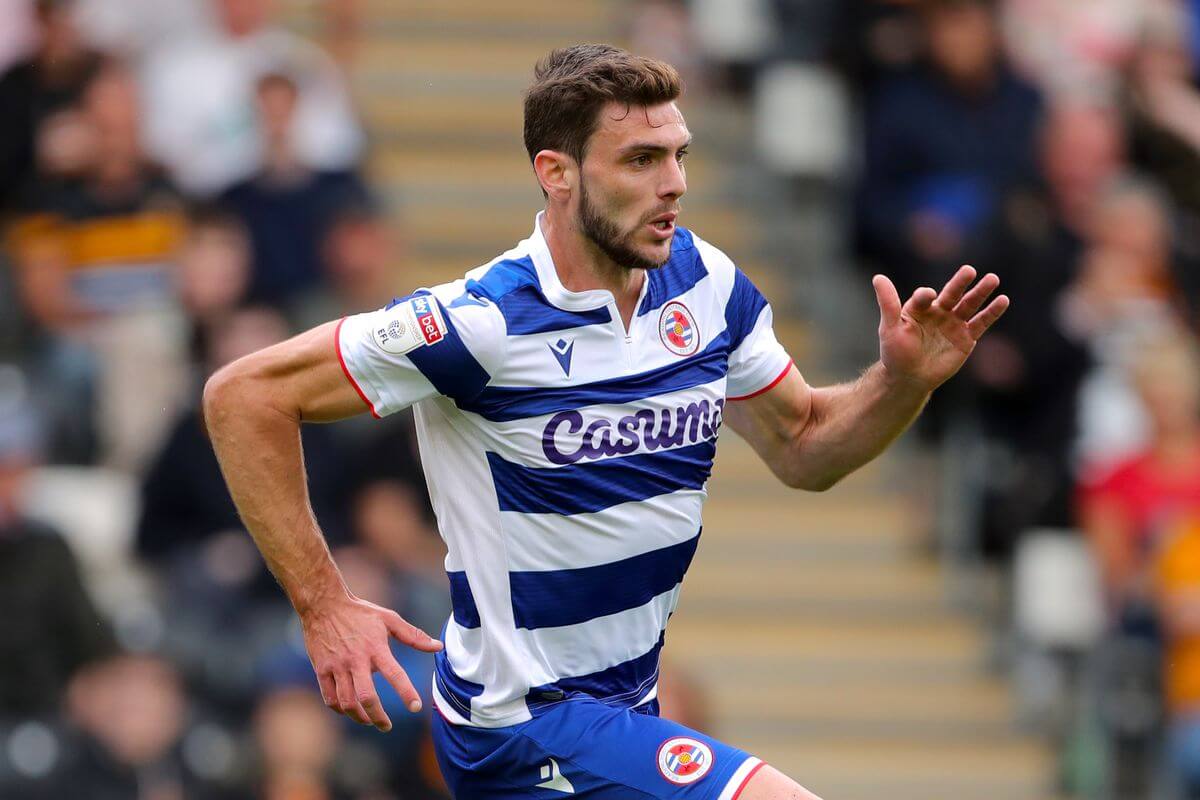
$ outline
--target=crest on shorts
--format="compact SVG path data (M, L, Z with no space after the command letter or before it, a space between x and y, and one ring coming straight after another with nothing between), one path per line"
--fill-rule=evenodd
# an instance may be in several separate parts
M660 774L669 782L679 785L687 785L699 781L710 772L714 763L714 757L710 747L697 739L686 737L674 737L664 742L658 749L657 761Z
M664 306L660 315L659 327L660 337L664 345L673 353L680 356L687 356L696 352L700 342L699 331L692 313L682 302L672 301Z

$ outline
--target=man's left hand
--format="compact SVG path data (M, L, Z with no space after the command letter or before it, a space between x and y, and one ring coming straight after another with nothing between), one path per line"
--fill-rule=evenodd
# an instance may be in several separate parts
M970 266L962 266L939 293L929 287L921 287L902 305L894 284L884 275L874 275L873 283L881 313L879 330L881 362L892 379L931 391L956 373L973 350L977 342L1009 307L1009 297L1000 294L984 307L985 303L999 285L999 277L989 272L974 285L977 270Z

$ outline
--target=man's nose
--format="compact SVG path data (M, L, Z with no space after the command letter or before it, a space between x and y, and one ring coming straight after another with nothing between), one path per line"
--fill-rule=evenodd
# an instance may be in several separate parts
M686 176L682 163L674 159L668 159L664 171L658 193L661 198L679 198L686 192Z

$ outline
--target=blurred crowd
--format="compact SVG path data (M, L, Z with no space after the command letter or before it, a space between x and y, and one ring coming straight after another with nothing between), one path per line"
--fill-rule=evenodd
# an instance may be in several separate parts
M228 362L326 319L383 305L403 280L394 228L361 169L367 141L343 73L354 2L327 3L324 47L283 29L269 0L5 0L0 9L0 186L3 254L0 258L0 622L0 796L11 798L421 798L443 796L427 736L427 715L410 716L386 683L378 686L397 728L388 736L354 726L324 708L294 617L237 519L197 409L205 377ZM389 607L436 636L449 613L445 577L408 418L306 427L303 433L313 506L353 592ZM415 685L428 694L430 658L396 647Z
M1200 310L1200 3L1178 0L937 0L843 4L778 0L764 6L776 32L766 61L731 62L733 81L779 69L780 62L807 66L807 85L792 98L821 97L811 89L813 73L836 88L859 139L838 179L850 210L847 236L856 264L894 276L906 294L921 285L939 288L961 262L999 274L1013 307L979 345L963 372L940 390L921 422L921 433L961 468L940 484L969 510L950 519L955 551L999 571L1007 589L991 623L1012 643L1006 658L1026 695L1025 712L1062 750L1061 790L1094 798L1200 797L1200 350L1196 338ZM1011 610L1056 606L1074 616L1055 629ZM1024 555L1068 552L1074 547L1090 580L1063 558L1035 563ZM794 169L790 178L812 181L812 170Z
M325 0L320 44L285 30L271 0L0 0L0 465L0 797L62 797L87 784L96 798L426 798L443 796L423 716L407 716L385 682L377 685L397 729L385 738L324 710L295 622L231 506L197 408L203 379L229 361L326 319L379 306L407 287L394 225L362 167L369 144L347 81L362 12L356 0ZM1029 543L1048 534L1079 549L1095 577L1078 594L1094 593L1100 623L1017 644L1055 675L1051 693L1030 680L1029 714L1062 749L1062 789L1086 797L1200 797L1200 178L1200 3L1189 0L651 0L626 5L631 48L678 64L693 91L742 92L757 109L762 158L781 176L807 188L819 183L841 214L853 263L894 276L902 292L942 284L960 262L998 273L1014 305L921 420L922 436L971 455L972 465L941 484L973 511L953 518L956 547L1011 577ZM315 510L352 589L437 635L450 608L409 419L305 427L308 476ZM1087 606L1052 569L1031 591L1076 610ZM429 659L397 648L397 657L427 695ZM1001 610L992 623L1020 641L1022 619Z
M832 54L861 104L863 145L854 202L854 245L864 264L896 274L910 288L940 285L959 262L999 274L1013 308L981 343L964 371L938 395L922 427L931 439L969 448L981 466L942 486L972 499L973 512L956 520L973 553L1005 573L1033 569L1021 555L1047 536L1067 537L1090 564L1097 623L1089 631L1085 604L1074 598L1079 630L1022 642L1022 619L1003 611L994 622L1017 640L1012 666L1050 665L1054 692L1037 692L1038 678L1018 682L1033 696L1026 710L1062 748L1062 788L1089 798L1200 797L1200 436L1200 194L1200 4L1179 0L943 0L912 7L886 3L863 9L854 44ZM1050 569L1042 581L1012 582L1018 591L1064 596L1065 576ZM1017 596L1007 606L1031 607L1040 601Z

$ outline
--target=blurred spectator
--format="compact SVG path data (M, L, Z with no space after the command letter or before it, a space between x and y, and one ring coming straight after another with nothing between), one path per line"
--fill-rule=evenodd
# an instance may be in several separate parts
M0 616L0 719L24 716L54 716L69 679L82 665L108 654L112 646L109 632L86 592L76 560L60 534L22 515L21 493L31 472L41 460L40 425L10 367L0 371L0 606L5 610Z
M1139 167L1155 177L1167 190L1178 209L1171 215L1177 238L1176 279L1189 304L1189 312L1193 321L1200 320L1200 95L1196 83L1195 32L1200 30L1197 4L1191 3L1174 9L1164 6L1148 20L1140 48L1132 63L1126 101L1126 112L1131 131L1132 156Z
M1200 512L1200 359L1194 339L1176 328L1144 339L1130 353L1130 369L1148 419L1150 439L1145 450L1112 466L1096 465L1084 476L1079 495L1079 517L1081 526L1094 546L1114 616L1143 613L1151 598L1151 557L1163 531Z
M84 44L73 22L71 0L39 0L36 4L36 49L28 59L13 65L0 75L0 118L5 122L0 128L0 214L22 201L31 202L32 186L39 138L43 171L53 175L79 167L78 152L86 143L86 132L78 125L71 125L72 117L55 118L55 114L75 103L96 67L99 57ZM0 2L0 19L6 19L5 33L21 26L8 27L8 21L21 16Z
M1194 214L1200 214L1200 107L1200 94L1194 84L1194 63L1188 38L1189 22L1180 8L1172 15L1166 8L1148 19L1137 54L1132 59L1128 97L1128 108L1136 155L1148 170L1166 185L1175 199Z
M157 45L167 42L176 42L201 32L211 32L217 27L209 0L74 0L76 7L76 22L89 40L106 52L116 53L135 62L140 60Z
M687 4L681 0L645 0L639 6L637 14L628 16L626 34L630 51L672 64L681 75L690 95L695 96L704 91L705 77L697 39Z
M836 4L837 14L835 37L831 42L830 57L857 90L869 94L881 81L911 69L921 56L921 30L919 22L909 3L880 2L876 0L851 0ZM776 0L796 4L794 0Z
M15 63L26 57L37 46L37 36L34 9L35 0L0 0L0 19L6 20L6 24L0 31L0 74Z
M340 206L363 203L368 190L354 171L327 172L311 169L295 149L293 131L300 98L296 84L283 74L269 74L257 82L257 110L264 139L263 166L255 176L227 190L220 200L246 222L250 232L255 259L250 294L252 300L282 306L299 298L322 282L321 244Z
M192 326L192 354L194 362L203 363L207 350L206 338L209 332L215 332L245 298L250 280L251 256L248 232L236 216L214 207L206 207L194 211L189 216L187 233L179 254L178 289L180 300Z
M1069 527L1072 523L1073 450L1078 436L1078 391L1091 365L1088 339L1074 329L1061 310L1063 294L1071 285L1096 216L1096 201L1125 168L1123 135L1116 115L1107 109L1084 105L1060 105L1051 109L1042 126L1038 140L1044 183L1017 188L1008 196L978 249L976 265L998 272L1014 302L1012 308L981 341L959 380L948 388L969 393L980 422L990 464L982 487L981 542L987 556L1006 560L1019 534L1034 526Z
M1101 194L1093 214L1091 245L1082 258L1076 280L1060 300L1059 315L1075 338L1087 342L1094 364L1081 388L1078 457L1083 463L1109 463L1134 454L1149 444L1148 424L1126 367L1141 346L1147 331L1171 325L1184 311L1173 286L1171 236L1166 199L1155 185L1132 177L1118 180Z
M445 547L437 532L429 525L424 504L412 485L393 479L381 479L359 486L352 502L353 523L356 539L365 546L387 573L391 587L387 603L413 624L429 632L438 631L449 616L448 598L444 567Z
M1147 13L1155 7L1173 4L1175 0L1022 0L1004 0L1004 18L1008 47L1020 71L1048 94L1057 98L1069 95L1073 100L1108 105L1114 104L1120 91L1123 73L1138 44Z
M166 40L175 42L198 34L213 35L221 30L219 7L210 0L76 0L78 7L77 19L89 39L107 52L117 52L138 60ZM361 0L318 0L313 5L320 5L325 46L343 67L350 64L361 41Z
M395 235L378 207L366 196L333 210L320 245L320 256L323 279L322 283L297 299L293 306L293 318L297 327L302 329L350 314L382 307L394 296L399 274L397 267Z
M260 758L259 773L254 781L256 787L255 796L264 800L332 800L351 797L347 792L336 787L335 769L343 737L336 717L329 713L318 695L311 688L285 687L265 694L255 712L254 726L255 740Z
M1153 588L1166 645L1163 661L1163 681L1167 711L1166 761L1169 772L1169 781L1180 798L1200 797L1200 518L1193 515L1165 535L1153 563Z
M87 787L87 797L102 800L205 800L229 797L225 788L210 775L198 774L197 767L207 766L198 753L187 754L183 742L191 711L180 674L170 663L156 656L123 655L92 665L73 680L68 695L69 718L78 730L78 741L73 743L70 762L61 777L61 796L75 795L81 787Z
M137 90L131 75L119 62L109 61L87 82L82 97L82 109L94 148L81 183L58 187L33 214L26 215L15 228L14 239L27 305L42 324L53 325L170 301L173 296L171 262L184 231L178 198L146 158L139 143Z
M969 249L967 244L987 226L1009 188L1030 182L1036 174L1035 136L1040 104L1037 93L1014 76L1004 62L994 13L986 0L937 0L922 6L922 19L928 50L926 67L881 85L868 107L865 175L861 188L860 231L868 254L887 263L909 290L924 283L938 283Z
M300 165L311 170L345 170L355 166L365 143L339 71L333 61L316 46L273 25L274 7L272 0L211 0L220 30L183 41L165 40L146 61L143 81L147 91L146 127L149 148L168 168L181 187L191 194L212 195L253 174L266 160L254 113L256 85L267 74L288 75L297 87L295 115L289 117L286 135L289 150Z
M83 343L64 336L56 335L56 331L38 324L21 305L21 293L17 290L16 277L0 269L0 359L8 362L26 385L33 406L39 409L43 425L44 455L48 462L64 464L91 464L99 454L99 434L95 412L100 381L100 366L94 352Z
M177 314L174 261L185 228L178 197L145 156L139 143L137 90L129 71L117 61L107 61L84 88L81 111L95 146L82 180L64 184L48 194L38 213L28 214L16 223L12 239L23 306L32 323L56 337L86 344L100 364L96 412L105 462L134 470L157 440L180 398L186 373L183 358L186 330Z

